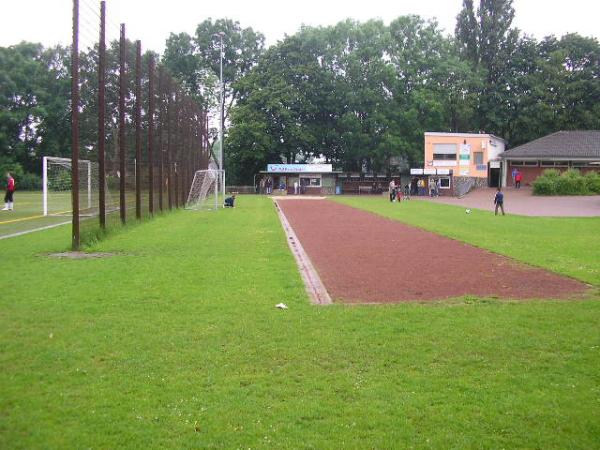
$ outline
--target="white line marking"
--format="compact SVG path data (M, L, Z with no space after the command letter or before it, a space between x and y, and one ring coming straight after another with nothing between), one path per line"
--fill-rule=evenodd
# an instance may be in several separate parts
M20 232L7 235L3 236L0 236L0 240L5 239L16 237L27 234L31 233L45 230L72 223L71 221L67 221L69 222L64 222L47 226Z

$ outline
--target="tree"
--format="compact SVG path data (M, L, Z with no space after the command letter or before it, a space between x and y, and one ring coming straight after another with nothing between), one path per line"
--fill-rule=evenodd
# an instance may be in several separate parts
M219 105L220 45L220 39L216 34L224 32L223 80L224 88L223 106L225 123L229 120L231 107L238 100L239 92L235 84L256 65L259 57L264 51L264 36L250 27L242 28L239 22L228 19L219 19L214 21L209 18L198 25L194 37L185 33L171 34L167 41L163 63L168 67L172 74L181 80L188 94L198 97L203 104L213 111L213 116L218 117ZM216 129L211 130L212 144L216 139Z
M66 49L60 47L44 50L40 44L24 42L14 46L0 49L0 133L0 163L6 167L14 166L13 170L23 170L27 172L41 173L41 157L48 154L63 155L70 150L69 113L68 99L69 79L65 75L65 63L68 64Z
M464 59L470 61L474 70L481 71L484 79L478 107L478 129L502 135L506 134L506 128L507 118L504 113L511 95L510 88L506 83L508 70L517 47L519 36L519 31L511 27L515 12L511 0L481 0L475 13L473 0L463 0L463 7L457 18L455 34L460 52Z

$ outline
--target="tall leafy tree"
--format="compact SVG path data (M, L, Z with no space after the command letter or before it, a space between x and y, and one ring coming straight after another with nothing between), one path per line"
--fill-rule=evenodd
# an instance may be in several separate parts
M41 169L41 155L65 155L69 150L69 108L68 104L69 80L65 72L67 54L65 49L60 47L45 50L40 44L24 42L14 46L0 49L0 126L0 164L7 168L13 167L13 170L39 173Z
M218 117L220 87L219 82L221 53L219 33L223 33L223 78L224 92L223 101L224 121L228 122L232 105L236 102L240 93L235 84L255 66L264 49L265 36L249 27L243 29L239 22L228 19L220 19L214 20L209 18L199 24L193 36L183 33L170 35L167 41L163 61L173 74L182 81L188 93L197 97L211 109L214 117ZM216 136L216 128L211 131L214 143Z
M515 13L511 0L480 0L479 5L476 11L472 0L463 0L463 7L457 18L457 22L455 34L460 49L464 58L472 63L474 70L481 70L484 82L479 100L478 111L478 128L498 134L503 135L507 132L506 126L507 120L505 113L511 95L510 88L507 84L507 74L518 43L519 31L511 26Z

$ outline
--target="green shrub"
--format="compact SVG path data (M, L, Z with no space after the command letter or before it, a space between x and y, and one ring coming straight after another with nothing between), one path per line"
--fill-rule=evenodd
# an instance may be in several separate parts
M533 182L533 193L536 195L586 195L594 193L600 193L600 174L593 172L583 176L578 169L570 169L562 173L555 169L549 169L544 171L542 175Z
M589 172L584 176L585 180L587 188L587 189L590 193L599 194L600 194L600 174L597 172Z
M30 173L24 173L16 179L17 187L20 190L26 190L33 191L42 189L42 180L40 176L36 174Z
M584 178L579 174L575 174L569 171L567 171L557 179L556 187L556 191L557 195L583 195L588 193L586 183Z
M557 169L547 169L543 171L542 176L548 178L556 178L560 177L560 171Z
M547 177L543 175L539 177L532 183L533 187L533 191L534 195L556 195L556 181L553 176Z

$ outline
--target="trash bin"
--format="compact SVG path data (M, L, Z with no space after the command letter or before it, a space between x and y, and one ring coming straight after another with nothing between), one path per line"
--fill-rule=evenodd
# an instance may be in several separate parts
M341 186L337 185L339 186L336 186L335 190L335 194L337 195L341 195L342 191L342 190Z

